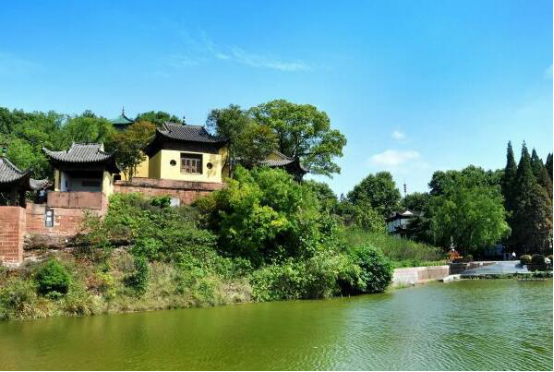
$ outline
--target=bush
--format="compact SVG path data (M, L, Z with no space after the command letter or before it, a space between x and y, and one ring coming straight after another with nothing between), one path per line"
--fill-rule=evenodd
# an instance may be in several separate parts
M71 276L65 267L55 260L51 259L43 266L38 270L35 276L35 280L37 284L37 290L40 295L47 296L54 298L58 298L68 293L72 281Z
M520 256L520 261L521 265L527 265L532 263L532 257L529 255L524 255Z
M393 269L391 264L381 251L370 245L363 245L352 249L349 253L353 263L359 266L361 270L360 277L361 283L361 287L357 288L352 288L353 293L358 293L357 289L362 293L372 293L383 292L390 283L392 278Z
M209 215L204 218L210 228L218 237L218 249L225 255L245 258L251 261L254 267L259 267L264 264L283 262L290 258L306 259L314 255L328 237L323 233L329 226L320 213L318 201L310 187L300 184L284 171L275 169L257 168L251 171L239 167L235 170L234 179L229 180L226 188L209 195L214 199L211 203L207 201L198 203L199 207L208 211Z
M128 275L124 279L124 284L128 287L134 290L136 294L141 295L145 293L148 285L148 280L149 272L148 263L145 257L141 256L134 257L134 272Z
M543 255L539 254L534 254L531 259L531 263L534 265L544 265L545 263L545 258Z
M34 304L36 300L36 289L32 282L18 278L11 278L0 286L0 320L19 318L23 318L27 316L33 316L34 310Z

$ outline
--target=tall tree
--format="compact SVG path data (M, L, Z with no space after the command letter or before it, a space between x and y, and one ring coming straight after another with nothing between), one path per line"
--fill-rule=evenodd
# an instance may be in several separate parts
M374 175L370 174L348 193L348 200L355 205L370 205L370 207L386 218L398 209L401 196L400 192L397 188L390 172L380 172Z
M309 168L311 173L330 176L335 173L340 173L340 167L334 162L334 158L342 156L342 150L346 143L346 138L337 130L332 130L330 120L325 112L318 110L315 106L307 104L296 104L283 100L274 100L249 109L253 120L262 125L268 125L276 134L278 139L279 151L292 158L298 159Z
M549 176L552 182L553 180L553 155L554 154L550 153L547 155L547 159L545 163L545 167Z
M545 189L539 185L533 173L532 159L524 142L522 149L522 153L517 172L515 194L516 201L512 226L512 239L515 244L516 250L520 253L530 253L539 252L543 253L551 250L552 230L552 207L550 199Z
M507 211L511 212L515 203L514 198L514 192L515 184L517 173L517 163L516 163L512 145L510 140L508 143L507 152L506 159L507 157L506 166L504 172L504 176L502 182L502 189L505 199L505 203Z
M413 212L420 213L424 212L427 206L430 201L430 195L427 193L418 192L414 192L407 195L402 199L401 204L402 208L409 210Z
M184 121L184 118L180 119L175 115L162 111L150 111L144 113L138 114L135 119L136 123L137 122L143 121L152 123L159 127L164 123L167 122L179 123Z
M252 120L247 112L237 105L231 105L226 108L212 110L208 116L206 123L207 129L221 139L226 139L228 142L228 164L231 174L235 165L241 163L249 167L255 165L266 158L273 150L277 149L277 138L272 129L265 125L258 125Z
M123 132L114 132L109 139L107 143L107 150L116 152L117 161L123 172L131 180L136 172L137 168L147 157L142 151L150 141L155 132L156 126L152 123L144 121L134 123Z
M105 143L114 131L115 131L111 122L104 118L95 117L94 115L90 115L90 112L85 112L84 115L75 116L68 119L66 123L62 126L60 134L63 148L70 146L72 142L81 143Z
M458 250L472 254L481 253L483 249L496 243L507 235L510 229L506 221L506 213L502 196L498 188L487 186L480 186L468 187L463 185L448 188L443 194L434 198L433 203L433 216L431 220L431 228L437 241L435 242L447 248L452 242Z
M552 182L543 163L541 158L538 155L535 149L533 149L531 158L531 162L533 173L538 184L542 186L549 196L552 201Z

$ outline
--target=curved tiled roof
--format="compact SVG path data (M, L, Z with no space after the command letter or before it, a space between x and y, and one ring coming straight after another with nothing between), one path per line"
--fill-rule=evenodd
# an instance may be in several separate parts
M285 155L278 151L274 150L272 153L281 159L268 159L261 161L261 164L265 166L272 167L280 167L288 165L294 163L296 160ZM305 172L309 170L305 167L298 161L300 169Z
M19 182L27 182L26 186L28 190L38 190L47 188L50 184L47 179L43 180L36 180L29 177L29 171L23 172L12 163L6 158L0 156L0 184L7 185Z
M166 122L160 130L158 127L157 132L164 137L175 140L184 141L207 143L222 143L227 142L218 138L208 133L205 127L195 125L181 124Z
M10 183L18 181L28 176L28 172L24 172L20 170L12 163L6 158L0 156L0 183Z
M102 144L92 143L83 144L79 143L73 143L68 151L53 151L43 147L43 150L51 159L62 162L73 163L98 163L105 162L112 159L113 155L104 151Z

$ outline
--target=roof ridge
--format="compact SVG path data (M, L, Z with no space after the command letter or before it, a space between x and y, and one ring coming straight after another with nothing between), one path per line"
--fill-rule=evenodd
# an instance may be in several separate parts
M1 158L0 156L0 160L3 160L6 165L11 168L18 173L23 173L21 174L28 172L26 171L22 171L16 166L6 157L2 156Z

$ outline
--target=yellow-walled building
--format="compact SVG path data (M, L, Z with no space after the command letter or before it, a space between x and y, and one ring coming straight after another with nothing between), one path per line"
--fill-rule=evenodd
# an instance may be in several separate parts
M227 141L220 140L209 134L203 126L171 123L164 123L162 128L156 129L155 137L145 149L147 159L136 168L135 177L142 177L183 181L221 183L223 179L222 170L227 158Z

